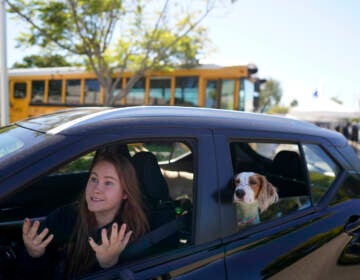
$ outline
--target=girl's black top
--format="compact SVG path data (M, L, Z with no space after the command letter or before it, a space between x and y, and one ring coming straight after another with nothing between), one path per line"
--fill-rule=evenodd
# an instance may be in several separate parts
M66 251L76 223L78 215L78 210L75 204L71 204L57 209L50 213L42 224L38 232L39 234L46 226L49 230L49 234L55 235L53 239L47 247L44 255L38 258L32 258L27 252L25 246L19 261L20 266L18 271L22 277L26 276L27 279L64 279L64 265L66 257ZM101 239L101 231L104 227L106 228L110 227L112 223L111 223L98 230L94 239L98 243ZM100 270L102 268L97 264L92 271Z

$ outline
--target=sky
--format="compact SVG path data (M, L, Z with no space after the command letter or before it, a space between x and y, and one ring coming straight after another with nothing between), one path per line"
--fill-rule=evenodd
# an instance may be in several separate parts
M203 23L208 29L210 39L215 50L199 61L203 63L214 63L220 65L245 65L253 62L258 68L258 77L278 81L282 89L282 96L281 105L288 106L294 99L298 101L300 105L312 100L314 91L317 91L319 96L328 99L334 97L342 101L345 106L354 110L360 110L360 86L358 77L360 61L360 1L354 0L304 0L300 1L282 0L238 0L233 4L219 10L207 17ZM7 15L7 65L11 66L14 62L19 62L23 56L31 54L30 50L15 48L15 41L16 33L21 31L23 27Z

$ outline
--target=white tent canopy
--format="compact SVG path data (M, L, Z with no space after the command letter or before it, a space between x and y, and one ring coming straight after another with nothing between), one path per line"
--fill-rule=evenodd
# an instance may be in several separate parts
M333 100L322 97L312 97L311 99L305 100L298 106L291 108L287 116L293 118L313 122L332 122L350 120L354 118L360 118L360 110L356 110L345 106L335 102Z

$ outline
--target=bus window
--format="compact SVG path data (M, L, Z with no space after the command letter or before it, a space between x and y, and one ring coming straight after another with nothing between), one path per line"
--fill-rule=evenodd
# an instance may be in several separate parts
M176 79L175 94L175 105L184 106L197 106L198 104L198 77L177 77Z
M80 104L81 85L81 81L79 80L67 80L66 83L66 103L69 104Z
M31 103L43 103L44 101L44 95L45 85L45 81L41 80L35 81L37 80L33 81L32 80L31 91Z
M144 104L145 92L145 78L142 78L138 80L133 87L129 92L126 98L126 104L129 105L142 105Z
M62 84L62 80L50 80L49 83L48 102L51 103L61 103L61 98Z
M85 104L100 104L100 84L98 80L96 79L85 79Z
M152 78L150 81L149 101L149 105L169 105L170 103L171 87L171 82L169 78L164 79L160 79Z
M244 101L244 106L239 108L244 111L249 111L251 112L255 110L253 102L256 92L254 90L254 84L250 81L246 79L242 79L241 84L243 84L243 89L241 93L241 97Z
M208 108L217 108L217 103L218 81L216 80L208 80L206 84L206 97L205 106Z
M231 111L234 107L234 99L235 81L233 80L224 80L222 81L221 90L221 97L220 108L223 109L231 109Z
M27 86L25 82L18 82L14 84L14 98L19 99L24 99L26 96Z

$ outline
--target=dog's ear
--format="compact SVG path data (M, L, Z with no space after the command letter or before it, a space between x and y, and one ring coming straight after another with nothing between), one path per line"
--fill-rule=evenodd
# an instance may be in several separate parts
M261 175L259 175L260 180L261 184L259 193L258 197L258 201L260 212L262 212L266 210L270 205L278 201L278 196L277 189L267 180L265 176Z
M236 175L233 176L232 185L233 189L237 188L236 187L240 182L240 178Z

